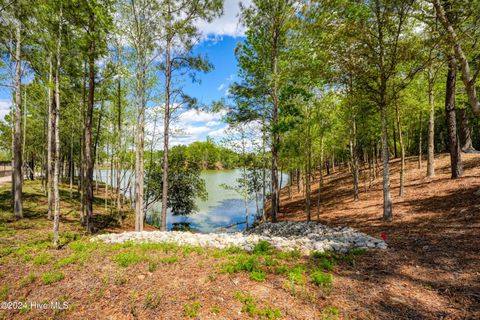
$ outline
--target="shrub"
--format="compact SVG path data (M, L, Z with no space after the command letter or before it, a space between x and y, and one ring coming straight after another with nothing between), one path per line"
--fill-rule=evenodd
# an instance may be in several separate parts
M264 240L260 240L254 247L253 249L253 253L256 254L266 254L270 253L271 249L271 246L269 242Z
M185 316L191 318L196 318L200 309L201 306L199 302L192 302L194 303L185 304L183 309L184 313Z
M50 272L45 272L42 276L42 280L43 284L48 285L62 280L63 278L64 280L64 274L61 272L57 271L54 271Z
M296 266L288 271L288 277L291 282L297 284L304 284L305 282L303 273L305 272L304 268L300 266Z
M322 310L322 320L334 320L339 319L339 311L336 307L332 306L328 306Z
M255 270L259 270L258 265L258 261L256 256L240 255L238 255L233 258L233 261L227 264L223 267L223 271L229 273L235 273L239 272L244 271L250 272Z
M41 253L33 258L33 264L36 265L44 265L48 264L51 258L51 256L47 253Z
M155 309L160 305L161 299L161 293L162 292L158 291L149 290L145 296L144 303L144 308L147 309Z
M249 294L245 294L245 295L240 292L236 292L235 297L238 300L243 304L242 311L248 314L249 316L261 319L277 319L282 317L281 312L277 309L271 308L270 306L266 306L262 308L257 307L257 305L253 297Z
M136 253L132 252L123 252L118 254L114 256L113 255L113 259L119 266L123 267L127 267L131 265L132 264L136 264L142 261L143 259L141 256Z
M327 258L323 258L319 261L318 265L325 270L329 271L333 271L334 265L334 261Z
M34 282L36 278L36 277L35 273L29 273L28 275L23 278L22 279L19 284L19 288L21 288L25 287L30 284Z
M264 281L266 276L265 274L266 273L261 270L254 270L250 272L250 278L251 280L260 282Z
M311 274L311 281L316 285L323 288L327 289L331 288L333 278L331 274L325 273L321 271L315 271L315 272Z

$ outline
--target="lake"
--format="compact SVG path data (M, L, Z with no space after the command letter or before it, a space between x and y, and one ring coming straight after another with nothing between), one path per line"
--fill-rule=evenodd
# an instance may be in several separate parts
M198 208L197 212L187 216L173 216L169 211L167 219L167 226L170 230L174 223L188 223L194 230L205 233L215 231L228 226L233 226L227 231L240 231L245 229L245 212L245 208L243 199L239 194L232 190L225 189L220 185L224 184L234 186L241 173L240 169L232 170L210 170L201 172L201 176L205 181L208 194L208 199L205 201L197 199L196 204ZM249 221L249 225L254 221L257 209L255 200L248 201ZM150 207L147 213L147 220L152 221L153 215L159 214L162 203L156 203ZM282 186L285 186L288 182L288 175L283 173ZM105 182L107 170L101 170L101 181ZM261 198L261 193L259 196L259 206L262 207Z

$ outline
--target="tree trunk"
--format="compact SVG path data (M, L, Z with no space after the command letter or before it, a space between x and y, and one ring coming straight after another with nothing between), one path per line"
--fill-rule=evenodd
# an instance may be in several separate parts
M94 198L93 191L94 157L92 154L92 143L93 141L92 136L93 116L95 89L95 57L96 45L94 39L92 38L89 44L88 64L89 66L89 82L87 106L85 120L85 148L84 153L86 169L85 176L85 183L86 199L85 210L86 208L85 217L86 231L91 234L93 227L92 223L93 211L93 202ZM94 17L92 12L89 18L89 32L93 34L94 32Z
M449 9L449 3L445 1L442 7L439 0L432 0L438 17L441 23L447 32L448 38L453 48L456 57L460 62L462 74L462 80L465 86L468 98L473 111L476 116L480 118L480 105L476 91L476 79L470 73L470 69L468 59L464 53L459 40L452 24L452 15Z
M420 110L419 117L419 140L418 159L418 169L421 169L422 167L422 143L423 137L422 130L423 132L422 117L422 113Z
M166 67L165 72L165 100L164 123L164 132L163 161L162 184L162 197L161 220L161 230L165 231L167 224L168 193L168 187L169 161L168 157L169 149L169 136L170 114L170 102L171 94L170 90L171 78L171 47L172 39L169 34L167 39L166 50L166 59L165 63ZM247 229L248 227L248 221L247 223Z
M458 111L460 119L461 126L459 132L460 136L461 150L466 153L471 152L476 150L473 146L472 141L472 134L469 122L467 111L466 109L459 109Z
M401 158L400 178L399 195L400 196L402 197L404 193L404 186L405 164L405 149L403 139L401 124L401 120L400 116L398 98L396 98L395 101L395 109L396 117L398 132L400 146Z
M428 136L428 143L427 164L427 177L433 177L435 174L435 166L434 151L435 119L435 103L434 84L435 80L432 68L430 66L428 72L428 82L429 86L428 93L428 97L430 109L429 117Z
M21 95L21 23L17 19L16 36L15 70L15 115L14 138L14 148L13 152L14 156L13 179L12 183L14 192L13 194L14 204L13 208L14 214L17 219L23 218L23 207L22 190L23 186L22 163L23 165L22 156L22 115L21 111L22 106Z
M358 161L356 141L356 123L355 118L352 123L352 128L350 142L350 152L352 168L353 184L353 196L355 202L359 199L359 174Z
M389 162L388 137L387 124L387 112L386 89L386 82L382 78L381 101L380 105L381 113L382 137L382 149L383 171L383 198L384 202L383 211L383 220L389 221L393 218L392 207L392 202L390 194L390 185Z
M60 162L59 163L60 150L60 82L59 78L61 61L60 60L61 39L62 23L62 9L60 9L59 22L59 28L57 44L56 62L55 77L55 148L54 159L55 167L54 165L53 184L54 212L53 235L53 243L55 248L58 248L59 234L60 203L59 188L59 178Z
M445 105L447 126L449 141L449 147L451 163L451 178L453 179L461 177L463 172L460 149L460 145L458 140L456 124L455 104L456 74L457 65L454 57L450 55L448 63L448 70L446 82L446 92Z

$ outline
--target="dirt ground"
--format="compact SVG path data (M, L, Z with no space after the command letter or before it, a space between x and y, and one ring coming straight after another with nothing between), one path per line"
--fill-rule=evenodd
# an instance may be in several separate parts
M358 319L480 319L480 154L462 154L465 173L461 179L450 180L449 155L443 154L436 157L436 177L426 179L426 160L423 161L423 168L418 168L418 158L414 157L407 159L404 196L399 198L399 160L393 160L392 171L393 222L382 221L383 205L382 179L381 172L370 188L368 169L365 177L360 173L360 200L353 201L352 175L343 170L326 177L325 184L320 196L320 222L332 226L351 226L380 239L382 231L387 235L388 251L371 251L366 259L361 259L354 270L343 269L338 271L335 295L329 297L331 303ZM306 220L304 196L293 187L293 198L289 197L288 189L282 191L280 220ZM312 213L315 220L318 194L318 186L315 182Z

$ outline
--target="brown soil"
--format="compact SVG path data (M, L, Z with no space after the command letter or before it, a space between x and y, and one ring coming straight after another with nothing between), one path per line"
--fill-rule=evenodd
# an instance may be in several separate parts
M320 196L320 222L332 226L349 226L380 238L383 231L387 234L388 251L372 251L358 262L355 269L338 269L334 293L328 301L343 311L346 319L349 315L358 319L480 319L480 155L462 154L465 172L461 179L450 180L449 155L442 154L436 157L436 176L430 179L425 178L426 164L424 159L422 169L418 169L418 159L413 157L408 159L405 183L405 195L399 198L399 160L392 161L391 180L394 216L392 222L382 221L383 207L382 178L380 173L370 189L367 169L365 178L360 174L360 200L353 201L352 177L345 169L325 177L325 184ZM281 196L280 220L306 220L304 196L302 192L294 192L291 200L286 187ZM313 186L312 216L315 220L318 195L318 181Z

